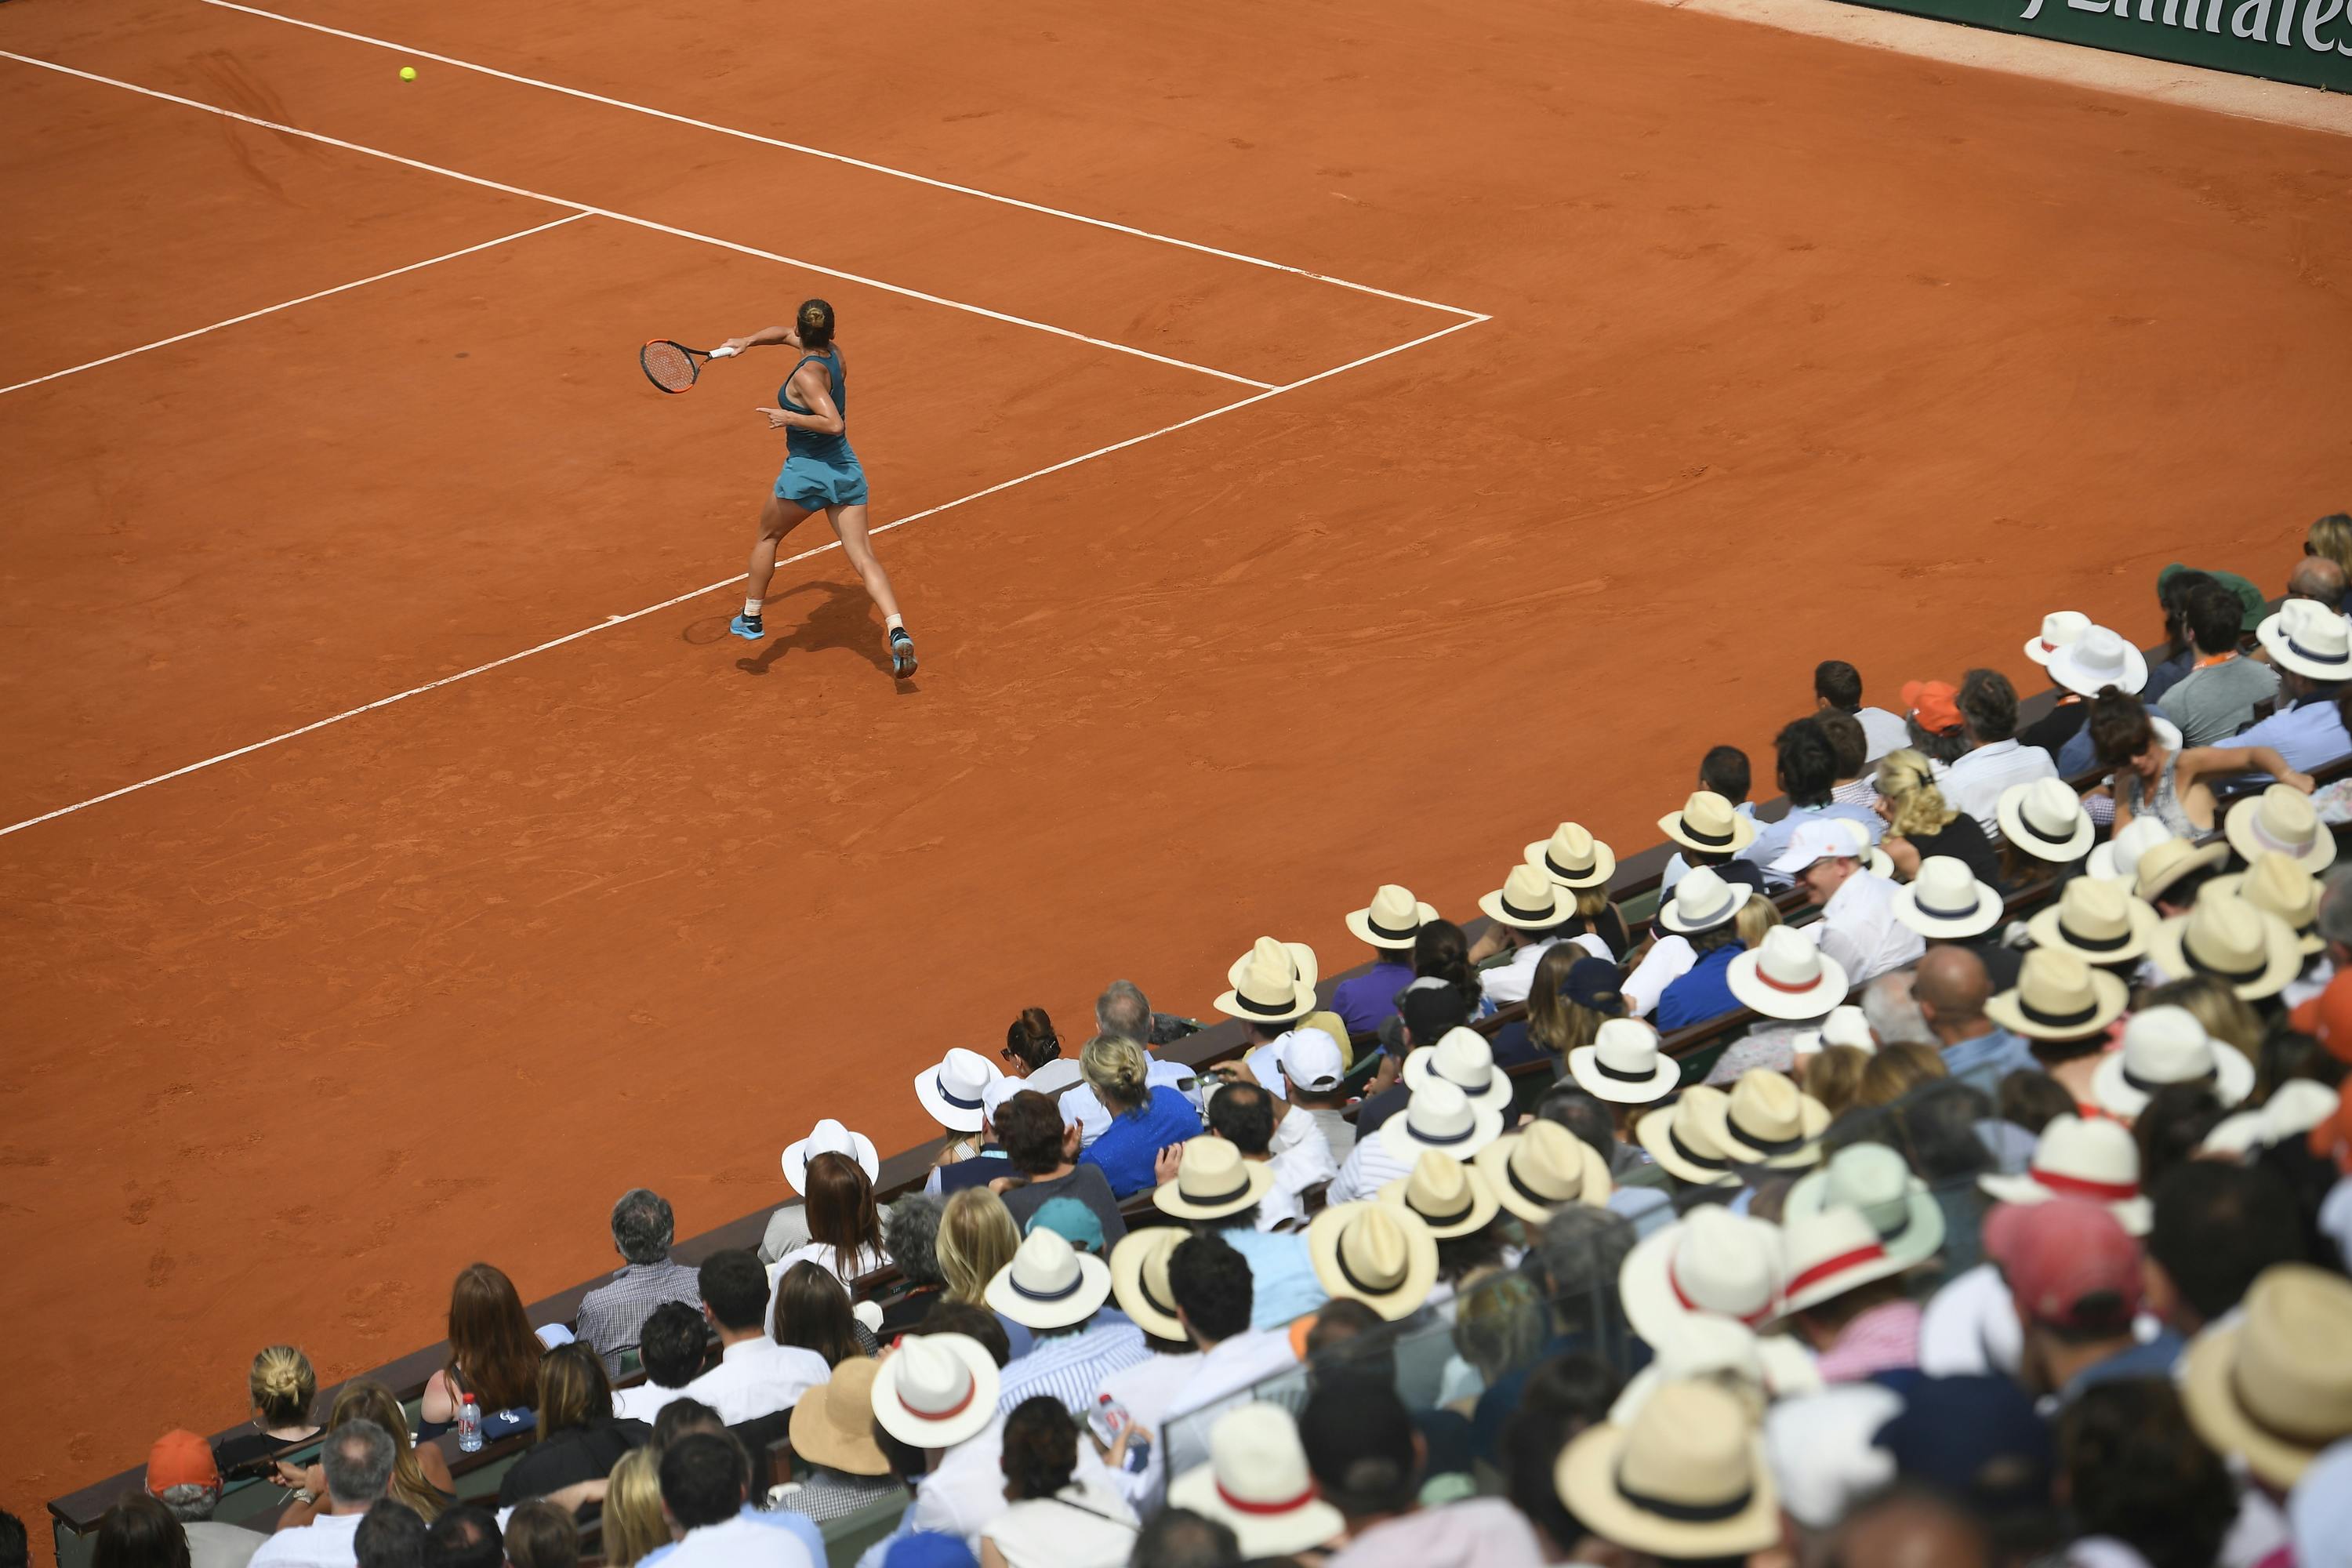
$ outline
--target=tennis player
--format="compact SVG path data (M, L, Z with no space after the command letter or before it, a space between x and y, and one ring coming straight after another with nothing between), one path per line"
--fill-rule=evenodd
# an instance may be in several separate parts
M887 574L875 555L867 537L867 482L845 435L845 364L835 338L835 315L829 302L813 299L801 304L793 328L776 327L726 341L731 350L782 344L801 355L777 394L780 406L758 409L772 428L786 430L787 456L762 513L749 563L746 603L729 627L735 635L753 641L763 637L762 608L782 541L808 516L822 510L883 616L893 675L903 679L916 673L918 660Z

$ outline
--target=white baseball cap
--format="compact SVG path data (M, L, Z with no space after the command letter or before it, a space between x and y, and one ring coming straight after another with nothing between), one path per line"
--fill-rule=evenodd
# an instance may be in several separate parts
M1309 1092L1325 1093L1337 1089L1344 1077L1345 1066L1339 1046L1328 1032L1314 1027L1294 1030L1283 1045L1278 1058L1284 1078L1292 1085Z

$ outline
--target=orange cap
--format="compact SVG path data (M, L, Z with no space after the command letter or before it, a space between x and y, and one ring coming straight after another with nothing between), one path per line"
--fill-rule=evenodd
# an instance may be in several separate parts
M1915 680L1904 684L1900 689L1901 699L1924 730L1939 734L1950 732L1960 728L1961 718L1957 706L1958 689L1948 682Z
M2309 998L2290 1012L2290 1027L2314 1037L2329 1053L2340 1060L2352 1061L2352 969L2338 973L2318 995Z
M214 1454L205 1439L192 1431L177 1429L165 1433L152 1447L146 1476L147 1491L158 1495L173 1486L192 1485L215 1489L221 1482Z

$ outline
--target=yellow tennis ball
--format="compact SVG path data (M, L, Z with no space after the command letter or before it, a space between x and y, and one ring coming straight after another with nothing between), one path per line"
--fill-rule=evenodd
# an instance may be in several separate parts
M398 73L400 79L404 81L414 81L417 76L417 72L414 67L403 67Z

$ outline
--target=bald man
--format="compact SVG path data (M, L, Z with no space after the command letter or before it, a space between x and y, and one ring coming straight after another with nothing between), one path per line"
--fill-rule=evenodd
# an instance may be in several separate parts
M2317 600L2332 608L2340 608L2347 590L2347 577L2343 567L2330 558L2320 555L2309 555L2301 559L2291 573L2287 586L2286 597Z
M1898 1490L1855 1510L1840 1532L1828 1568L1994 1568L1993 1541L1982 1524L1968 1513L1936 1496L1915 1490Z
M1989 1093L1996 1092L2000 1079L2013 1070L2042 1070L2027 1039L1998 1026L1985 1015L1984 1006L1993 989L1983 963L1974 951L1960 945L1932 945L1916 965L1911 997L1936 1038L1951 1078L1966 1080Z

